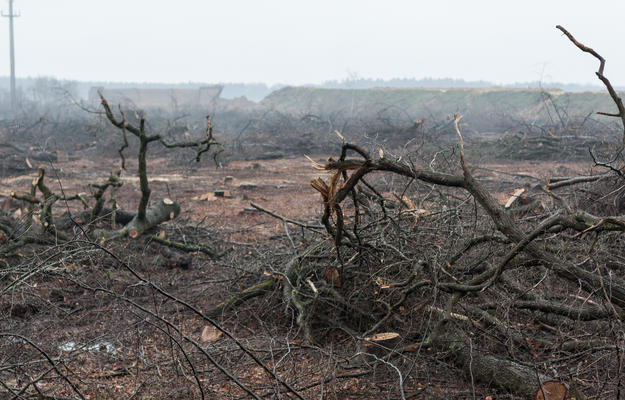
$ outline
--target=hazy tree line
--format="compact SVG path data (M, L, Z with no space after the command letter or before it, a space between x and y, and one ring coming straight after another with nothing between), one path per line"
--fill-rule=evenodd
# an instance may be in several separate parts
M581 94L546 91L492 91L477 93L457 89L443 92L429 90L371 91L309 88L282 88L256 103L239 98L231 99L222 97L209 107L165 110L130 108L127 118L133 121L140 115L150 115L151 128L166 135L170 140L181 140L186 137L201 138L205 129L204 122L207 113L212 116L213 127L226 147L219 160L224 163L229 159L277 158L286 156L323 153L336 139L335 130L355 140L360 138L393 148L403 147L407 143L434 146L455 138L451 114L456 110L466 114L463 121L467 139L488 139L493 148L479 145L475 148L489 157L546 159L575 156L587 157L587 146L603 146L603 140L609 141L615 129L614 120L589 114L593 109L610 107L606 94ZM44 78L29 80L29 86L22 85L19 94L20 108L15 115L10 112L8 90L0 88L0 133L4 141L26 143L31 142L57 146L64 151L70 151L90 141L97 141L100 148L115 154L118 144L99 114L99 104L85 101L81 96L81 83ZM175 158L178 151L168 153Z
M508 84L499 84L495 82L482 80L473 81L461 79L447 78L402 78L380 79L352 77L338 80L329 80L319 84L308 84L303 86L322 88L345 89L365 89L379 87L404 88L484 88L498 86L504 88L555 88L572 92L601 90L600 86L596 85L555 82L547 83L539 81L519 82ZM16 79L21 98L28 98L34 89L42 85L61 87L69 91L74 97L86 99L91 87L117 88L195 88L215 84L203 82L169 83L153 83L63 80L50 77L28 77ZM221 82L224 87L221 97L225 99L231 99L242 97L258 102L271 93L289 85L283 83L269 84L258 82L247 83L233 82ZM0 76L0 94L5 95L9 87L9 76ZM617 86L617 90L624 89Z

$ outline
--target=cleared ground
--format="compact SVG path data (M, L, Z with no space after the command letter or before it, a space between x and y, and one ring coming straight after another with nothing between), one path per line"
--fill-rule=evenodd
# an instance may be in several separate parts
M234 342L214 330L202 318L141 284L121 263L127 263L149 281L200 310L209 310L234 292L258 282L259 276L270 275L289 261L292 242L305 243L314 234L251 207L252 202L283 216L317 226L323 209L320 196L310 185L310 180L326 173L314 169L304 157L262 161L236 161L222 168L172 165L167 158L149 160L149 167L153 201L167 196L181 203L182 213L176 220L162 226L168 237L190 244L206 245L217 250L222 256L213 261L201 253L178 253L145 238L123 240L107 247L112 257L94 248L64 247L34 256L43 265L48 257L66 260L0 301L0 322L4 329L36 340L39 346L59 364L59 368L78 386L79 391L93 399L116 398L247 398L246 394L210 363L199 348L204 348L219 363L258 394L268 398L290 398L262 368L246 359ZM352 339L339 329L325 332L321 347L304 341L288 310L268 295L218 317L219 322L248 348L253 350L268 367L307 398L339 399L352 398L398 398L397 378L387 366L366 373L348 358L337 364L335 352L346 354L358 352ZM409 374L403 377L406 394L411 398L469 398L496 392L455 378L456 372L439 362L435 351L414 348L419 352L396 362ZM572 175L589 172L589 164L553 162L488 163L474 167L474 174L495 192L503 205L518 187L548 180L553 175ZM51 399L77 395L62 379L47 377L49 366L39 363L39 351L15 338L3 347L4 360L20 359L28 373L23 376L2 377L8 387L21 387L26 376L37 383L25 389L26 397L36 395L35 387ZM116 170L118 160L74 155L72 160L46 165L50 187L69 195L88 191L87 184L104 180L106 171ZM122 209L133 210L139 198L133 163L129 163L117 198ZM34 172L0 180L2 195L29 188ZM41 367L29 368L29 359ZM65 208L60 202L56 209L60 212ZM73 203L69 210L80 209ZM194 339L200 347L189 344Z

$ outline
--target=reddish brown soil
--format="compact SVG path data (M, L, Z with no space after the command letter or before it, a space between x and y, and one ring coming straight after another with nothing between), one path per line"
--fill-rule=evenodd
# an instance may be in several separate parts
M152 262L161 250L157 245L126 241L114 248L122 255L126 249L135 251L128 258L137 269L155 283L202 310L209 309L232 291L248 287L251 267L270 269L273 262L255 245L271 243L272 236L285 233L282 221L250 208L250 201L288 217L306 222L317 222L321 214L321 198L310 185L311 179L325 174L312 168L304 157L265 161L233 162L221 170L211 166L174 166L164 158L149 161L149 169L153 200L170 196L182 205L182 213L175 223L178 227L203 224L216 231L224 243L244 243L252 246L233 246L225 261L213 262L194 254L193 269L165 269L161 263ZM152 324L164 326L119 299L101 292L96 295L56 275L43 277L36 287L20 289L21 299L0 299L2 307L36 305L35 309L16 313L10 327L34 339L54 356L60 355L58 346L69 341L83 343L107 341L119 349L110 354L103 350L80 350L67 357L68 374L88 398L199 398L198 386L190 374L187 362L167 334L138 321L148 320ZM335 373L344 377L303 391L306 398L338 399L371 397L371 393L380 393L380 398L397 397L396 378L392 371L357 378L358 370L341 369L327 363L333 346L350 345L341 331L328 333L329 348L311 348L299 335L281 304L270 296L254 301L253 306L219 320L251 349L258 349L267 365L285 379L301 387L324 379ZM170 321L191 338L198 341L207 323L185 309L160 298L135 282L130 274L110 260L94 257L76 265L66 265L68 275L76 274L85 285L100 286L139 302ZM80 158L47 168L49 186L59 193L61 185L67 195L88 191L87 184L104 180L108 172L118 168L117 161L100 158ZM517 176L512 184L511 174L523 174L545 179L552 175L568 175L583 172L586 166L577 164L524 162L513 164L489 164L475 174L503 188L499 193L500 202L504 203L518 182ZM424 364L411 366L413 371L404 384L413 398L462 398L473 393L443 366L434 371ZM232 342L223 338L209 346L222 364L259 393L273 398L287 398L261 368L240 356ZM204 370L201 380L207 391L206 398L245 398L244 393L213 368L196 350L192 352L193 365ZM122 209L134 210L140 195L133 172L137 166L130 162L118 198ZM35 173L3 179L0 183L1 194L6 195L15 190L27 190ZM75 395L62 380L41 381L40 390L56 396ZM215 197L215 192L225 192L226 197ZM429 376L425 385L418 379ZM446 382L442 388L436 382Z
M255 225L267 219L257 217L261 214L249 207L251 202L290 218L306 221L317 221L321 215L321 198L311 186L310 181L317 177L327 178L327 174L312 168L310 161L303 157L256 161L233 161L221 169L211 165L190 163L182 167L174 165L165 157L148 161L148 168L153 201L169 196L179 202L182 209L180 220L195 223L208 219L219 225L234 227ZM107 172L120 168L118 160L93 157L76 157L76 160L59 162L53 166L46 166L49 186L56 192L64 191L68 195L88 192L88 184L105 181ZM503 188L513 181L518 185L520 175L532 176L543 181L548 181L550 177L591 173L590 163L517 161L510 163L494 163L480 164L475 175ZM127 170L122 174L124 185L119 191L117 197L121 208L133 211L139 199L138 179L135 175L136 166L131 159L127 165ZM29 189L30 182L36 174L34 168L32 173L0 179L0 195L9 196L12 191ZM497 194L503 204L510 194L505 189ZM265 225L254 229L260 234L267 234L270 226ZM225 197L216 197L214 192L225 192ZM273 225L283 226L279 220L273 219ZM74 203L70 208L79 209ZM318 162L324 162L323 158L318 158Z

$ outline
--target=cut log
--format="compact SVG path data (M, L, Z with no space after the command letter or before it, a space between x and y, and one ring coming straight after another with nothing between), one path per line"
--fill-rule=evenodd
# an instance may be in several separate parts
M254 190L258 188L258 185L248 182L244 182L239 184L238 188L244 190Z
M390 351L397 347L401 339L400 334L393 332L383 332L381 333L377 333L365 338L362 344L361 350L366 356L361 359L366 363L372 361L371 358L365 357L370 354L376 356L374 357L382 358L388 355Z
M510 360L503 359L488 355L483 350L478 348L465 337L460 325L448 319L440 322L431 337L431 343L438 349L449 353L457 366L463 370L465 374L478 382L489 384L529 399L537 399L537 394L542 385L555 380L539 372L535 369ZM544 397L549 400L553 397Z
M68 229L77 224L81 225L86 223L90 223L91 214L92 210L83 210L83 211L76 213L70 215L66 213L55 219L55 223L58 229L65 230L63 229ZM116 223L124 225L130 222L136 217L136 213L120 210L115 210L115 215ZM102 218L106 217L108 220L111 215L112 217L113 210L109 208L102 208L96 218Z
M218 190L220 191L215 191L214 194L215 197L228 198L228 199L236 197L229 191L225 190Z
M152 205L146 210L146 214L144 219L139 218L138 213L122 230L122 235L127 234L132 238L139 237L143 232L164 222L176 218L180 212L180 208L179 204L169 199L165 199Z

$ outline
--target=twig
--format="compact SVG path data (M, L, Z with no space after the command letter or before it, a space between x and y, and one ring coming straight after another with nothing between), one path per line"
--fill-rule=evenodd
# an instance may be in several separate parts
M296 220L290 219L282 215L278 214L263 207L251 201L250 205L254 208L258 210L274 217L281 220L286 223L288 223L305 228L311 230L316 231L324 228L322 226L306 224Z

